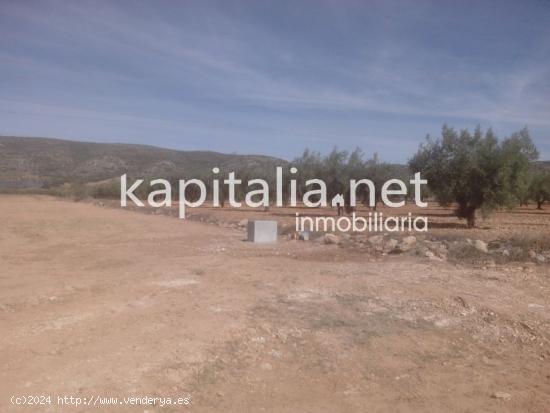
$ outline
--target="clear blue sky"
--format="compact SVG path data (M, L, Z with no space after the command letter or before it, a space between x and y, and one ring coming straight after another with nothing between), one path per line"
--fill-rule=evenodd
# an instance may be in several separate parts
M426 134L438 135L443 122L456 127L492 126L500 137L528 125L543 159L550 159L550 1L340 1L153 1L0 1L0 134L55 137L103 142L143 143L179 149L201 149L242 153L258 153L292 158L308 147L326 152L334 146L345 149L360 147L368 154L377 151L383 160L405 162Z

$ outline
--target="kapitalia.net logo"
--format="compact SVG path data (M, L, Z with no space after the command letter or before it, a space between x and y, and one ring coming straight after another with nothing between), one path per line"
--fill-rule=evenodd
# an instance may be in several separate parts
M337 194L327 201L327 184L321 179L307 179L301 187L306 189L298 191L297 179L292 178L283 179L283 167L276 167L275 191L270 191L270 185L265 179L251 179L246 181L246 189L243 199L238 200L236 195L243 181L236 176L235 172L228 173L225 179L219 177L220 169L215 166L212 170L212 178L207 184L201 179L180 179L177 183L179 218L185 219L187 208L197 208L203 205L207 200L211 200L213 207L222 207L226 198L232 208L242 208L243 204L250 208L285 207L321 208L329 206L338 208L339 215L341 210L352 213L348 216L318 216L313 217L296 213L296 230L329 231L389 231L428 231L428 221L426 216L413 216L410 212L405 216L386 216L382 213L370 212L364 216L360 216L354 211L360 197L363 204L371 208L375 207L378 199L387 207L396 208L403 207L406 203L405 199L414 193L414 205L423 208L428 206L422 199L422 185L427 185L427 180L421 178L420 172L414 173L414 178L409 181L409 186L401 179L389 179L382 184L381 188L377 188L372 180L366 178L349 180L348 190L343 194ZM172 184L167 179L154 179L149 181L149 190L145 200L140 199L136 194L145 181L139 178L130 183L125 173L120 178L121 207L128 207L128 201L139 207L145 207L145 203L154 208L173 207ZM289 169L291 176L298 173L297 168L293 167ZM207 188L211 190L210 195Z

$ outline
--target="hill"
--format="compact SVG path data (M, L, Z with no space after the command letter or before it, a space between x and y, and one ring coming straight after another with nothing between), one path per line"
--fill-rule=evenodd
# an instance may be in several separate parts
M125 173L131 176L142 177L200 176L211 173L211 168L217 166L222 171L241 170L245 168L263 169L286 165L287 161L269 156L225 154L207 151L181 151L143 145L80 142L47 138L36 138L0 136L0 189L17 188L38 188L58 185L67 182L95 182L117 177Z
M209 151L187 151L173 150L145 145L80 142L60 139L0 136L0 190L32 188L46 188L60 185L66 182L75 183L89 183L109 180L125 173L132 177L154 178L169 177L200 177L211 176L211 169L216 165L222 172L251 170L259 177L278 166L286 166L288 162L278 158L260 155L246 155L226 154ZM411 175L407 165L388 164L393 177L406 179ZM537 167L550 168L550 161L540 161L535 163Z

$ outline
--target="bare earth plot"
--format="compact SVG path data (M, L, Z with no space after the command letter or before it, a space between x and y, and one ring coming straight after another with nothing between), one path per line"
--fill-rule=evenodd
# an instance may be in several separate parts
M259 246L243 242L245 231L43 197L0 196L0 411L103 412L130 411L147 412L335 412L482 411L487 412L550 411L550 275L545 265L526 272L521 267L476 269L404 256L373 258L331 245L284 240L273 246ZM28 394L91 396L191 396L191 405L175 407L143 406L16 407L10 405L10 396Z

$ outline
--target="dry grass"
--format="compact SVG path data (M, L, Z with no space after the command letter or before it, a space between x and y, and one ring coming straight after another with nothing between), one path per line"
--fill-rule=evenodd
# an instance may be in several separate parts
M517 235L511 238L510 242L513 246L521 248L526 251L532 250L538 253L550 250L550 234L536 233L524 233L526 234Z

